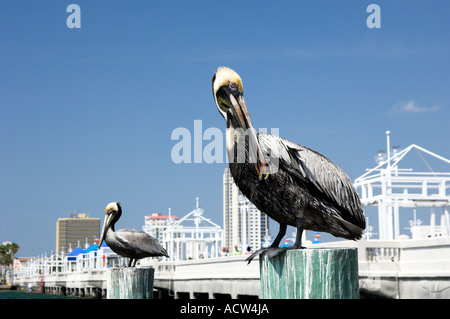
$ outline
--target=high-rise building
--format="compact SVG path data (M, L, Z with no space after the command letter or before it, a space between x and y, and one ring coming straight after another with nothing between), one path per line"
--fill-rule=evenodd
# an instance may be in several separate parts
M163 215L159 213L153 213L150 215L145 216L145 223L143 227L143 231L147 233L151 236L155 238L160 244L163 239L163 233L166 229L168 225L169 219L172 219L172 222L180 219L176 216L170 216Z
M243 250L250 245L253 251L261 248L265 236L269 235L269 219L267 215L257 209L240 191L235 183L228 167L226 168L223 175L223 210L224 246L231 251L235 245L241 246Z
M85 242L94 243L94 237L100 237L100 218L91 218L85 213L71 213L68 218L59 218L56 223L56 251L58 254L62 252L66 254L68 253L70 249L74 249Z

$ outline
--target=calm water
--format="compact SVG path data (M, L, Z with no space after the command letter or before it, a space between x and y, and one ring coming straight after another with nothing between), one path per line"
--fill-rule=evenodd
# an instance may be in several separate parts
M37 293L31 293L20 291L11 291L5 290L7 291L0 291L0 299L84 299L86 298L72 297L68 297L56 295L43 294Z

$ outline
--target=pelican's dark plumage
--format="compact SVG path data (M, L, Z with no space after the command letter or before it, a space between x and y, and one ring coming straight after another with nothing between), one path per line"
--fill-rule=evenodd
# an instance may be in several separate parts
M117 254L124 257L131 258L128 267L135 266L138 259L149 257L164 256L169 257L165 249L152 237L146 233L132 229L123 229L115 231L114 228L115 224L121 216L122 210L119 202L112 202L107 205L105 211L105 219L99 243L99 248L103 241Z
M280 224L280 230L271 247L259 250L248 258L248 262L261 253L265 253L272 258L285 249L301 248L301 236L304 229L330 233L335 236L355 240L361 238L365 225L362 205L349 177L326 157L306 147L267 133L255 133L244 101L242 80L236 72L226 67L220 67L212 78L213 94L218 109L227 122L227 152L231 175L241 191L256 207ZM292 247L277 248L286 231L287 224L297 228L296 242Z

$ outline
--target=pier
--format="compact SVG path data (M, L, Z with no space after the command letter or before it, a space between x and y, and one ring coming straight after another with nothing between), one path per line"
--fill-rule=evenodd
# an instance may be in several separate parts
M359 287L362 296L374 296L386 298L450 298L450 236L419 239L342 241L323 244L311 244L315 247L356 247L358 251ZM154 298L195 299L207 298L218 299L261 298L259 262L256 258L250 265L245 264L246 255L242 255L185 261L159 261L155 259L144 259L141 265L155 268L154 286ZM54 267L49 266L40 273L26 275L25 270L15 275L14 284L24 290L31 286L33 290L53 294L98 298L106 296L106 268L83 269L64 271L51 271Z
M166 297L180 299L235 299L260 298L260 285L259 262L256 258L249 266L245 261L248 255L239 255L200 260L184 261L158 262L154 263L155 270L155 279L154 286L159 292L162 299Z
M379 239L372 239L370 225L361 241L341 241L320 244L304 243L307 248L357 248L359 290L362 297L401 298L450 299L450 172L423 172L399 168L399 163L412 149L450 165L449 160L414 144L390 157L389 130L387 136L387 159L382 158L378 165L355 180L354 187L360 190L362 204L378 206ZM193 235L188 236L176 227L179 223L170 224L167 241L174 260L143 259L139 266L155 268L153 298L198 299L204 298L217 299L262 298L259 262L256 258L250 265L245 264L246 255L217 257L221 241L221 231L215 226L208 230L215 234L205 237L198 225L200 220L209 221L203 218L197 201L197 208L187 216L194 216L196 228L188 229ZM14 284L24 290L30 289L41 292L102 298L106 296L106 270L111 267L127 265L127 261L115 255L106 246L97 251L93 250L74 257L67 255L63 257L53 254L47 258L37 258L27 263L20 269L14 271ZM414 220L410 223L411 237L400 234L399 214L415 213L414 208L430 208L430 225L421 225ZM184 240L195 244L194 260L181 260ZM213 244L200 250L201 243L208 241ZM436 216L436 209L441 211L441 217Z

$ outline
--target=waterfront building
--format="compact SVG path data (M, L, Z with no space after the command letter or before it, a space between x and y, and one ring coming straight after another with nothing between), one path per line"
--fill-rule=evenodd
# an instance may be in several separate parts
M100 218L91 218L85 213L71 213L68 218L59 218L56 223L56 253L68 253L70 247L75 247L79 246L80 242L94 242L95 238L100 236Z
M163 239L161 243L168 253L171 260L194 260L218 257L223 241L223 231L221 227L204 216L204 210L199 207L199 199L196 197L196 208L185 216L178 220L170 219L166 229L163 233Z
M428 227L420 226L416 219L410 222L412 238L450 236L450 173L434 171L424 156L446 167L450 160L417 145L413 144L402 150L398 147L390 148L390 132L386 131L386 153L380 150L376 156L378 165L357 178L354 183L354 187L359 191L361 201L364 206L376 206L378 211L379 239L386 240L399 239L401 235L400 230L400 214L415 214L416 209L429 209L430 223ZM429 171L418 171L411 168L400 168L399 164L403 162L409 153L418 154L420 159L425 165ZM442 216L436 216L440 211ZM440 227L438 224L440 219Z
M143 227L142 226L143 231L147 233L161 243L163 239L163 233L166 229L169 223L172 223L180 218L176 216L172 216L169 207L169 215L163 215L159 213L153 213L150 215L145 216L145 223Z
M223 175L223 214L224 236L224 246L232 250L235 245L239 246L244 250L250 245L253 251L261 248L265 237L269 236L269 219L267 215L257 209L254 204L249 201L240 191L235 183L228 167L226 168Z

